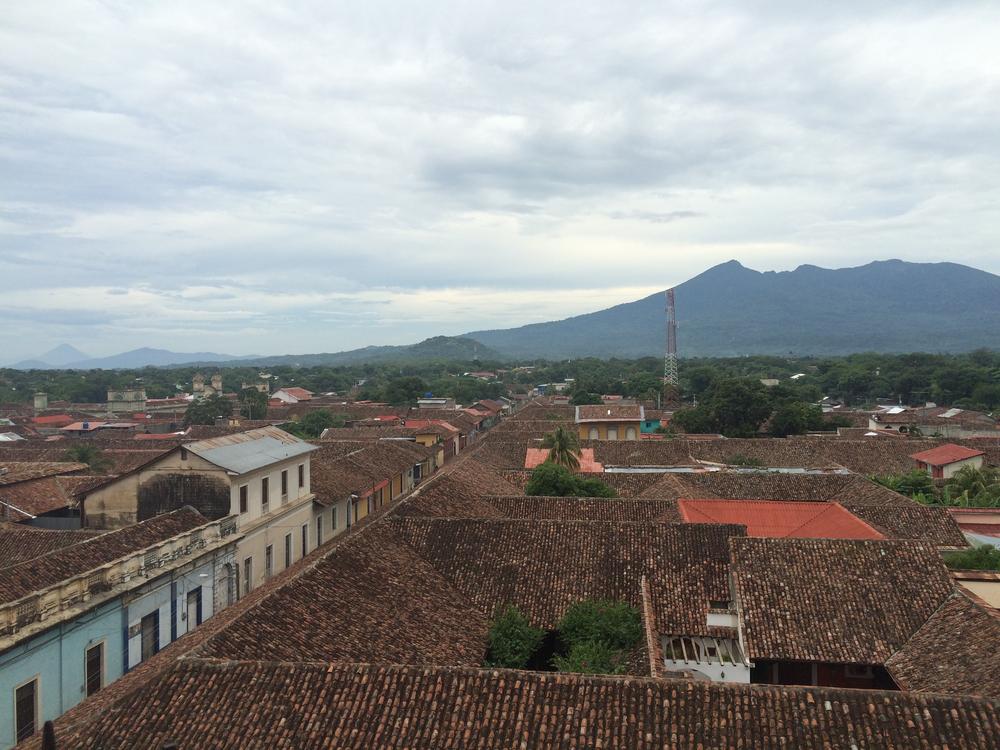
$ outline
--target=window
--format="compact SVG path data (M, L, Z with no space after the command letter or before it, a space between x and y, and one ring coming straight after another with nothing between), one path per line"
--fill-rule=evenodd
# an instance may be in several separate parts
M253 567L252 563L253 561L252 557L247 557L244 561L243 569L244 581L244 595L248 594L252 588L252 579Z
M618 440L618 432L616 427L609 427L607 431L607 440Z
M15 689L15 738L18 742L27 738L35 733L37 726L38 701L37 696L37 677L29 682Z
M337 527L337 508L333 506L331 513L331 529L336 531Z
M185 447L181 447L180 450L180 457L182 461L186 461L188 458L188 451Z
M261 497L262 513L268 513L269 495L269 478L266 477L261 479Z
M288 493L288 471L284 469L281 473L281 493L283 499L287 497Z
M305 557L308 552L308 534L309 528L308 524L303 524L301 528L302 557Z
M305 484L305 468L304 464L298 464L298 484L299 488L304 488Z
M203 589L199 586L187 592L186 601L186 623L188 632L202 623L202 599L201 595Z
M267 545L265 552L265 579L269 579L273 574L273 545Z
M242 514L248 512L248 485L243 485L239 487L239 512Z
M286 568L291 566L292 562L292 536L290 532L285 535L285 552L284 563Z
M104 643L101 642L86 649L85 656L85 671L86 695L90 696L99 691L103 686Z
M635 428L630 426L626 430L626 440L636 440L636 433Z
M598 427L590 427L588 435L588 439L593 440L598 440L599 436Z
M316 519L316 542L317 546L322 545L323 541L323 517L319 515Z
M157 653L159 649L159 611L157 610L142 617L140 625L141 649L141 660L144 661Z

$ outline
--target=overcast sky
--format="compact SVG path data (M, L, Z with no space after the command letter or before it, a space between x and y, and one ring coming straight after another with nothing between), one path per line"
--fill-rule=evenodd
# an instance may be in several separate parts
M610 2L423 2L46 0L3 3L0 25L0 361L13 361L67 340L93 356L144 346L238 354L330 351L558 318L645 296L732 258L756 270L789 270L803 263L839 268L887 258L958 261L1000 274L1000 3L992 2Z

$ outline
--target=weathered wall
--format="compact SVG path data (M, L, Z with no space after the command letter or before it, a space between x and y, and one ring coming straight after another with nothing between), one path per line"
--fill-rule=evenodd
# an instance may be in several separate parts
M137 520L142 521L189 505L197 510L210 520L216 520L230 514L231 497L230 484L218 476L193 472L179 473L158 473L139 485L138 489L137 510Z

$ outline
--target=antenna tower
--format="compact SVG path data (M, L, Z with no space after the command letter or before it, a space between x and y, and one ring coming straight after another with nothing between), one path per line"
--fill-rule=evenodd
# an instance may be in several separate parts
M666 301L666 349L664 361L664 373L663 378L664 384L673 390L677 389L679 383L677 353L676 323L674 290L672 288L665 291Z

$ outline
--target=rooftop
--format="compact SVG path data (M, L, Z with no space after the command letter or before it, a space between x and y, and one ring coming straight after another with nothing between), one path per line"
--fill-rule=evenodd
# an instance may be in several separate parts
M464 748L560 750L591 748L642 750L724 748L731 750L776 750L788 748L948 748L952 750L991 750L1000 742L1000 713L995 702L975 699L850 690L757 686L727 686L676 680L602 677L440 667L184 659L77 725L74 731L59 735L62 748L161 747L170 740L179 747L338 748L363 750Z
M914 460L933 466L942 466L976 457L985 455L985 451L954 444L945 444L932 449L919 452L911 455Z
M684 521L691 523L714 523L737 524L747 526L747 536L776 538L787 537L845 539L882 539L883 535L836 503L745 500L700 500L682 499L677 501L679 511Z
M189 506L140 523L94 537L73 545L54 549L47 553L24 562L0 568L0 603L8 603L39 590L99 567L114 560L202 525L209 521Z
M576 407L575 416L575 423L587 422L616 421L642 421L644 417L644 408L640 405L608 404L584 405Z
M204 440L187 444L185 448L192 453L219 467L236 474L244 474L275 463L312 452L316 447L278 428L270 426Z

